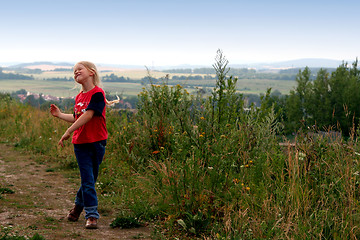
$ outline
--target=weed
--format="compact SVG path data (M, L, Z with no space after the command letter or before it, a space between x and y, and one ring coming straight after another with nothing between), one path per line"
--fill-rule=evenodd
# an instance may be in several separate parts
M0 240L45 240L45 238L39 234L37 233L35 233L32 237L26 236L19 236L18 234L13 232L11 227L1 227L0 236Z
M146 237L141 233L138 234L132 237L134 239L141 239Z
M34 224L32 226L31 224L28 228L32 230L37 230L38 228L38 226Z
M15 191L9 188L5 187L6 188L0 188L0 194L14 194L15 192Z
M142 226L142 225L138 220L137 218L128 216L129 217L118 217L111 222L110 227L115 228L120 228L124 229L135 228Z
M183 219L178 219L177 222L180 226L184 228L184 230L188 231L193 234L198 236L205 231L205 230L210 222L210 220L201 212L199 212L194 215L190 213L185 213Z

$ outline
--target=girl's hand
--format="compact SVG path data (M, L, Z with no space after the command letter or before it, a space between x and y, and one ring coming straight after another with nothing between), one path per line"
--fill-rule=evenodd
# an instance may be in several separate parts
M59 141L58 144L59 145L62 147L64 147L63 141L64 141L70 138L70 133L67 132L69 131L66 131Z
M51 104L50 109L50 113L55 117L59 117L59 116L61 113L60 109L55 105L53 104Z

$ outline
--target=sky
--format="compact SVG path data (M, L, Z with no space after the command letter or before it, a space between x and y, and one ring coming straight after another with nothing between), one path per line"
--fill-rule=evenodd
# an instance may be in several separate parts
M155 66L171 66L185 64L210 66L214 63L217 50L220 49L230 64L244 64L260 62L274 62L305 58L322 58L338 60L353 61L360 55L360 33L359 29L360 1L356 0L339 1L329 0L251 0L117 0L0 0L0 63L47 61L75 63L84 59L99 64Z

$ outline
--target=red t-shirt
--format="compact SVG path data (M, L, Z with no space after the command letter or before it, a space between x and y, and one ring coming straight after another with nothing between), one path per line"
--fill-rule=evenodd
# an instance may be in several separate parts
M75 99L74 116L76 120L87 110L94 110L94 115L91 120L73 132L72 144L79 144L97 142L97 141L106 140L108 136L106 125L106 119L105 114L106 110L105 105L106 107L105 95L104 91L100 87L96 86L88 92L84 93L80 92Z

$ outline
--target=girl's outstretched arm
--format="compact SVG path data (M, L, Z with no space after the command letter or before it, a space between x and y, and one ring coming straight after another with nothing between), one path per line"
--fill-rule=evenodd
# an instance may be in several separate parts
M52 104L51 104L50 108L50 112L53 116L61 119L68 122L73 123L75 122L75 118L74 118L73 114L68 114L62 113L58 107L56 105Z
M58 144L62 146L63 148L63 141L64 141L70 138L72 132L89 122L94 115L94 110L91 110L89 109L78 118L66 131L60 140Z

